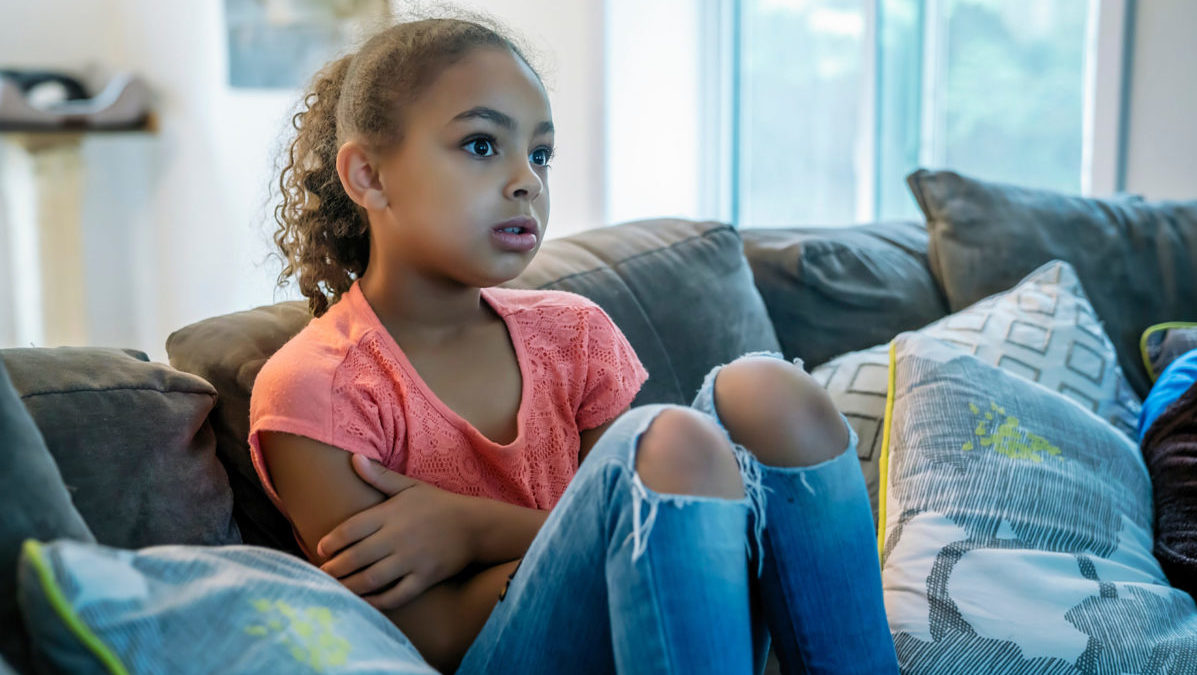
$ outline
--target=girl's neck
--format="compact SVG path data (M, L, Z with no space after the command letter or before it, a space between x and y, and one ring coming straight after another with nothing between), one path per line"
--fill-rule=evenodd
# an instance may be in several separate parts
M493 320L493 311L481 299L481 288L440 283L415 275L402 276L371 273L371 266L358 282L363 295L383 325L399 343L430 345L451 341Z

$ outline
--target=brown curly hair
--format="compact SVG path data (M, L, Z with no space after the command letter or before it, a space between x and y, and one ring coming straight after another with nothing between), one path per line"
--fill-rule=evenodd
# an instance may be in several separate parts
M278 226L273 236L285 262L277 283L284 288L293 275L314 316L321 316L366 270L371 249L366 212L351 200L343 188L335 166L339 147L352 137L364 143L370 152L386 153L402 141L403 112L443 71L475 49L485 47L507 49L535 71L521 49L493 19L474 14L468 18L434 18L395 24L374 35L357 51L331 62L316 74L291 124L297 132L283 159L286 163L277 182L281 197L273 212Z

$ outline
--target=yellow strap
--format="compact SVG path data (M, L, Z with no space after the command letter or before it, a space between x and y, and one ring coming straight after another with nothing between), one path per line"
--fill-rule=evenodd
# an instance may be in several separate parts
M878 544L879 558L883 557L886 523L886 507L888 476L888 458L890 449L891 429L893 420L894 388L896 365L895 361L896 345L892 340L889 349L888 381L886 401L883 425L883 436L879 466L878 519Z

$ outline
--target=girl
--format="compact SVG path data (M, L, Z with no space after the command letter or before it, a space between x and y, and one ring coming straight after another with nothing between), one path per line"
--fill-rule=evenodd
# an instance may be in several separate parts
M771 637L786 672L897 672L884 612L871 515L851 430L810 376L775 355L748 355L710 373L691 407L660 405L628 408L647 375L624 336L597 305L573 293L495 288L524 270L542 243L549 212L548 174L555 140L550 105L540 78L510 39L478 22L444 19L394 25L320 73L293 124L298 131L283 178L276 239L287 261L279 283L294 274L316 318L263 366L252 392L250 446L264 486L291 522L308 558L388 615L430 664L443 672L760 673Z

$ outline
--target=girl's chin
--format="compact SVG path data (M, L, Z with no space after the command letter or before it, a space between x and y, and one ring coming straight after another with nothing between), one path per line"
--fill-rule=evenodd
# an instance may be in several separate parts
M536 253L535 249L518 256L511 254L505 254L503 263L493 265L487 270L478 275L478 287L484 287L497 286L512 280L521 275L528 267Z

